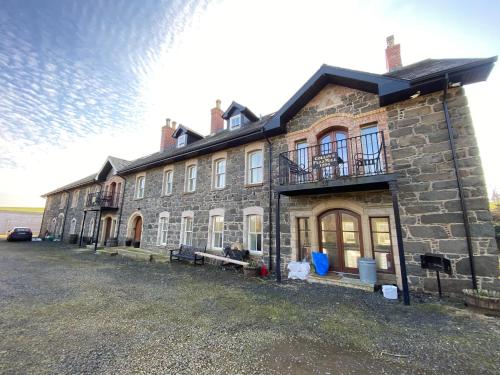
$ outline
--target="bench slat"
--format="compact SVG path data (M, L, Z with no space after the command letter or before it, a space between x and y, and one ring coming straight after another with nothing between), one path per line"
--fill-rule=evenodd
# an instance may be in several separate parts
M246 266L250 264L247 262L236 260L226 257L216 255L207 253L199 252L195 252L197 255L222 261L239 265Z

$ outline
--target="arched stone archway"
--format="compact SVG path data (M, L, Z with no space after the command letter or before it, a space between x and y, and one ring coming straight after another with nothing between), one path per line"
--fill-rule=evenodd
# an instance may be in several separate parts
M139 212L134 212L130 217L127 224L127 239L131 241L134 246L139 247L142 240L143 228L143 223L144 223L142 214Z

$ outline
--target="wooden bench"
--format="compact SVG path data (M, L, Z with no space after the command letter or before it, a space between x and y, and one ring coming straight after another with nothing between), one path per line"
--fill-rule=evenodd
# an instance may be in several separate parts
M225 263L230 263L242 266L246 266L249 265L249 262L242 261L234 259L233 259L223 256L202 252L196 252L195 254L200 256L217 260L221 261Z
M205 254L206 248L200 249L202 248L196 248L192 246L188 245L181 245L179 249L170 249L170 261L176 260L178 261L182 260L193 261L194 265L204 265L204 257L198 254Z
M198 253L197 255L221 261L222 262L222 266L233 265L237 267L247 266L250 263L246 261L249 257L249 250L233 250L229 247L223 248L223 255L221 256L204 252L202 253Z

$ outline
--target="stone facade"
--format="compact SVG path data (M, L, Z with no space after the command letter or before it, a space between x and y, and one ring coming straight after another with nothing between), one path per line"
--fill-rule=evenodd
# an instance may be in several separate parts
M453 274L451 278L444 276L443 285L447 291L458 291L464 287L470 287L470 275L462 215L442 106L442 93L429 94L381 108L377 95L335 85L328 85L287 123L286 134L271 137L273 184L278 182L279 154L294 148L295 141L306 139L309 145L316 144L321 133L329 129L342 129L351 137L359 136L363 126L376 124L387 146L387 172L398 173L399 199L408 277L412 289L435 291L435 275L420 268L420 255L427 252L443 253L452 260ZM123 181L123 205L107 215L118 222L116 233L120 247L133 235L135 218L142 217L141 248L163 253L180 245L183 216L193 217L193 245L210 248L210 216L215 213L224 217L223 246L238 242L247 247L247 227L245 213L261 213L263 222L262 255L266 260L269 254L269 235L271 228L274 248L275 223L269 223L269 177L268 172L269 144L264 140L185 160L148 169L139 175L145 176L144 198L136 198L137 173L120 177L110 174L99 190L118 177ZM288 261L297 259L297 217L308 217L312 225L311 246L314 250L320 246L317 233L318 217L324 212L335 208L352 211L360 216L365 256L373 256L369 218L381 216L390 218L391 240L396 269L394 274L379 274L380 281L401 284L394 216L389 189L370 191L282 197L281 214L281 240L282 268ZM481 287L490 287L498 274L498 256L480 160L465 96L462 89L452 89L449 94L449 108L455 132L461 175L464 182L467 208L471 225L478 278ZM51 221L64 214L63 241L68 239L72 217L77 219L78 234L83 220L84 198L92 184L70 190L67 206L60 206L62 193L51 195L47 202L41 233L52 232ZM263 154L263 184L246 185L247 153L258 148ZM214 160L221 157L226 159L226 184L224 189L213 189ZM195 192L185 192L187 165L198 166ZM163 176L166 169L173 170L173 189L171 194L164 195ZM166 245L159 242L160 217L168 217ZM78 207L70 208L72 195L80 189ZM84 233L89 233L92 214L87 216Z

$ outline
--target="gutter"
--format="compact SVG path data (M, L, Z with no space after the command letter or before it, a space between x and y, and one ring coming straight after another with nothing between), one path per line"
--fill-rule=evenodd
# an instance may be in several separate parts
M272 211L272 198L273 194L272 183L272 144L266 135L266 140L269 146L269 154L268 159L269 157L268 165L269 171L268 169L269 177L269 219L268 217L269 225L269 229L268 233L269 239L269 244L268 267L268 271L271 272L272 268ZM262 128L262 132L264 133L264 128Z
M458 191L462 212L469 259L473 289L477 291L477 281L475 268L470 226L468 218L468 213L464 197L463 186L460 174L455 145L453 137L453 128L448 109L447 98L449 79L448 72L445 75L445 84L443 90L443 109L446 122L454 167L455 174L458 187Z

